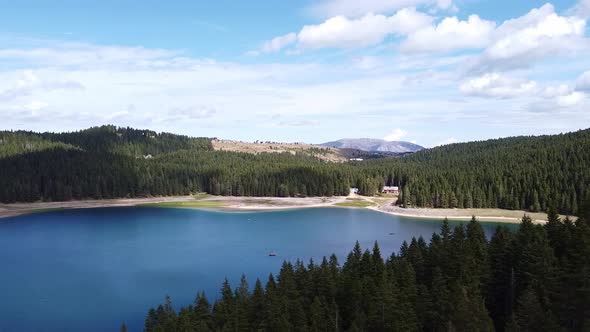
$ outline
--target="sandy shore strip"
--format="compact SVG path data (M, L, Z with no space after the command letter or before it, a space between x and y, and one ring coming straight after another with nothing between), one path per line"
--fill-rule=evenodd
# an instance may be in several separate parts
M181 196L138 198L106 199L102 200L82 200L59 202L44 202L0 204L0 218L16 216L31 213L63 209L78 209L112 207L139 206L174 207L182 208L209 209L231 211L254 211L328 207L346 201L346 196L300 198L288 197L240 197L199 195L197 196Z
M10 217L30 213L40 212L52 210L67 209L81 209L90 208L113 207L135 206L150 203L175 202L191 201L195 199L191 196L171 196L169 197L132 198L95 200L82 200L59 202L44 202L20 203L0 204L0 218Z
M240 210L255 211L274 210L297 209L306 208L329 207L346 201L346 196L334 196L332 197L254 197L212 197L200 200L202 202L212 201L213 202L218 202L221 204L220 208L227 210Z
M24 203L0 204L0 219L30 213L41 212L50 210L132 206L147 206L204 209L224 211L266 211L309 208L330 207L368 209L374 211L405 217L432 219L468 220L474 215L481 221L519 223L523 215L527 214L537 223L546 223L546 214L497 209L442 209L420 208L402 208L392 205L394 198L365 197L356 195L352 196L316 197L297 198L293 197L246 197L214 196L203 194L192 196L182 196L93 200L87 200L60 202L46 202ZM367 202L366 206L364 206L358 202Z
M545 213L533 213L525 211L496 209L442 209L420 208L403 208L395 206L385 207L380 206L378 207L372 206L367 208L374 211L405 217L431 219L438 219L442 220L446 218L450 220L471 220L472 216L476 216L477 220L484 222L493 222L520 223L522 218L525 214L531 217L534 223L543 224L547 222L547 217Z
M364 208L383 213L405 217L429 219L438 219L443 220L447 218L450 220L471 220L474 215L479 221L486 222L515 223L520 223L522 218L525 214L532 218L534 223L542 224L547 222L547 213L535 213L519 210L511 210L487 208L483 209L471 208L464 209L450 208L445 209L441 208L403 208L392 204L397 198L389 198L367 197L354 195L354 199L359 199L374 203Z

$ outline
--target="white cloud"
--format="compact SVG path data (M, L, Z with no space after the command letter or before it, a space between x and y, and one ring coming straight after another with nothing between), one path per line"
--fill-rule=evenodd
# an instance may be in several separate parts
M369 137L376 132L387 133L392 122L399 128L412 128L412 138L428 146L444 137L453 137L459 128L467 128L463 135L472 138L484 137L487 129L498 129L497 135L508 135L543 132L544 128L577 129L580 123L589 122L587 95L574 107L559 107L539 113L533 117L525 109L531 100L522 98L481 100L462 96L457 88L457 69L465 63L463 56L398 55L388 56L373 52L373 58L361 58L363 53L346 56L344 61L324 61L317 63L305 56L292 63L236 63L189 57L178 51L161 51L123 47L94 45L79 46L54 43L55 45L11 47L11 53L1 47L0 92L5 98L0 98L0 125L1 129L72 130L106 123L174 132L191 135L247 139L259 139L262 131L266 138L274 140L322 141L328 133L345 135L351 131ZM558 97L568 96L574 90L558 87L562 82L552 82L556 87L548 87L540 80L537 98L543 105L556 105ZM526 73L532 77L560 77L561 67L555 66L538 73L534 68ZM561 99L561 105L572 104L580 95ZM113 54L101 61L91 54ZM52 57L50 61L39 54L39 48ZM280 119L269 119L269 114L279 114ZM20 94L5 93L16 89L22 89ZM551 97L540 97L548 88ZM285 130L286 126L300 126L295 130ZM516 126L524 123L528 131ZM589 68L576 69L580 73ZM62 88L69 85L75 89Z
M454 17L448 17L442 20L438 25L426 27L411 33L405 41L401 45L401 50L405 52L443 52L456 49L473 48L483 48L488 45L495 27L495 23L490 21L483 20L478 15L470 15L467 21L461 21Z
M184 107L175 107L171 108L168 112L162 114L155 120L158 122L164 122L187 121L210 118L217 113L217 110L211 107L203 106L192 106Z
M469 96L473 96L502 99L519 98L531 98L539 100L545 100L546 106L560 107L564 108L576 106L585 100L585 94L581 92L576 91L566 84L540 86L537 82L526 79L508 76L504 74L496 73L488 73L481 76L473 78L461 84L460 89L462 93Z
M318 125L320 121L314 120L305 119L303 120L283 121L279 122L276 126L281 127L314 127Z
M546 4L540 8L532 10L527 14L515 19L508 20L498 27L494 33L493 40L476 64L477 69L487 71L491 69L504 70L528 66L536 60L551 56L588 49L588 40L584 38L585 20L573 16L569 17L560 16L554 12L554 7L550 4Z
M247 132L263 125L253 120L272 112L283 115L296 123L321 115L329 116L381 111L389 102L383 98L396 98L404 80L401 75L370 77L354 76L361 70L349 65L333 64L320 65L313 63L289 64L241 64L171 56L151 60L143 54L128 52L124 46L116 53L129 55L110 59L109 65L97 63L93 57L83 57L87 62L79 61L75 67L67 62L78 54L79 46L69 49L60 44L47 52L56 57L55 64L46 65L46 59L37 56L37 48L14 48L14 59L3 53L10 64L22 54L27 61L9 70L0 69L0 93L8 97L7 91L27 87L27 93L14 97L0 99L1 128L17 128L40 129L69 130L107 123L168 130L171 125L179 131L202 135L219 135L219 127L230 132ZM63 82L77 82L84 89L45 89L51 78L59 78ZM48 105L34 124L29 121L32 112L22 112L36 107L31 101L42 101ZM98 44L88 48L104 54ZM18 70L18 66L35 69L31 71ZM141 61L158 63L138 66ZM396 108L403 104L397 97Z
M78 82L69 80L61 81L42 79L32 70L25 70L20 73L20 78L16 81L14 85L4 90L0 89L0 101L6 101L28 96L37 91L45 91L47 92L57 90L75 90L85 88Z
M590 71L585 71L576 81L576 90L585 91L589 91L590 93Z
M343 16L339 16L333 17L318 25L307 25L302 28L297 37L298 41L298 47L305 49L334 48L357 48L371 46L381 43L388 35L393 34L404 35L431 23L432 17L423 13L419 12L412 8L405 8L391 16L377 15L370 13L358 19L349 19Z
M441 9L449 9L453 8L453 4L452 0L437 0L436 3L437 7Z
M366 70L370 70L378 67L382 65L383 63L382 59L378 57L374 56L364 56L357 58L353 59L354 64L355 63L356 67L362 69Z
M481 76L469 80L461 85L460 89L464 94L474 96L498 98L509 98L529 96L538 92L537 82L529 80L507 77L497 73L488 73Z
M531 10L523 16L504 21L499 27L495 22L472 15L463 21L455 17L446 17L436 24L432 24L434 18L412 8L400 9L395 15L389 16L373 13L393 11L404 6L423 6L429 4L431 7L453 9L453 2L446 0L432 1L410 0L399 1L371 0L362 1L342 0L325 0L313 7L333 16L320 24L304 26L297 35L297 53L305 49L338 48L348 49L365 47L381 44L388 35L407 36L399 45L401 51L407 53L431 53L470 49L480 49L484 51L469 61L470 72L504 71L529 66L536 61L552 55L569 55L576 53L590 52L590 40L584 37L586 20L580 17L579 12L590 0L579 2L577 14L573 16L562 16L557 14L551 3ZM269 43L266 50L273 51L281 48ZM294 43L294 35L289 35L289 44Z
M47 103L35 100L24 105L24 108L34 113L42 109L47 107L48 105Z
M396 128L384 137L383 139L387 141L398 141L407 136L408 132L399 128Z
M10 48L0 49L0 60L7 59L17 59L20 61L33 62L41 65L56 66L64 66L73 67L83 65L86 67L107 67L111 68L115 65L143 67L157 67L162 64L163 60L179 56L180 52L160 49L151 49L139 47L100 46L82 43L71 43L61 42L59 43L53 43L49 46L23 49L24 48ZM180 63L182 58L178 57L177 59Z
M391 16L379 15L369 13L357 19L350 19L344 16L338 16L332 17L317 25L305 25L297 34L291 33L276 37L264 43L260 50L247 52L247 55L257 56L262 53L274 53L297 42L298 50L289 50L289 54L298 54L304 49L339 48L345 49L366 47L381 43L390 34L405 35L431 23L433 18L428 15L417 11L413 8L403 8Z
M590 17L590 0L581 0L569 11L571 12L578 17L586 19Z
M556 104L561 107L571 107L575 106L579 104L585 100L585 94L581 92L575 91L569 94L561 96L556 97Z
M260 51L263 53L269 53L276 52L294 43L297 39L297 35L294 33L289 33L282 36L276 37L271 40L264 43Z
M568 85L564 84L560 84L558 85L545 87L541 92L541 96L547 98L553 98L570 94L572 90Z
M546 4L541 7L533 9L523 16L513 19L507 20L497 27L494 22L485 20L476 15L472 15L465 21L461 21L454 17L446 17L437 25L427 26L412 33L400 44L400 50L404 52L444 52L459 49L483 49L482 53L471 64L471 71L479 72L500 71L509 70L529 66L536 61L550 56L561 55L568 55L590 51L590 41L584 37L586 20L577 16L561 16L556 13L554 7L550 4ZM582 1L579 6L583 5Z
M359 17L369 13L391 13L399 9L407 7L426 6L435 6L441 9L448 9L452 7L452 0L360 0L322 0L307 9L315 16L324 17L342 16L351 17Z

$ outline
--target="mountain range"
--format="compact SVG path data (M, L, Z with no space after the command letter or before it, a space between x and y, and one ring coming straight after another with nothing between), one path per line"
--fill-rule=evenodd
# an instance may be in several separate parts
M405 153L417 152L424 149L424 147L410 142L400 141L388 141L380 139L366 138L346 138L319 144L320 146L344 149L356 149L373 152L382 152Z

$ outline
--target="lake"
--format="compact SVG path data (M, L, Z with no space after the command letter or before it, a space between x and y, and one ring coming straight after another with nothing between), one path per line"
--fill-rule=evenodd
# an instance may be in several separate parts
M226 275L235 288L242 273L246 274L252 287L257 277L266 281L270 272L277 273L283 260L312 259L319 262L324 255L337 254L341 263L358 239L363 248L372 248L374 241L378 241L384 256L398 250L403 241L422 235L428 242L433 232L439 231L441 221L399 217L361 209L324 208L266 212L218 212L202 210L126 207L58 211L26 215L0 220L0 297L0 331L118 331L123 320L131 331L140 331L149 308L163 302L167 293L176 309L193 301L198 290L205 290L210 300L217 296L223 280ZM483 223L489 237L497 224ZM277 257L268 257L269 252L277 252Z

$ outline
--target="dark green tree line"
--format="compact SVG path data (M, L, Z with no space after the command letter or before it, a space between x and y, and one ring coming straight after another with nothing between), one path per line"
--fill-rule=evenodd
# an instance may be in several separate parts
M238 288L232 289L227 280L223 283L220 298L211 304L203 293L198 293L194 304L175 312L168 297L165 303L149 311L145 323L145 331L494 331L587 331L590 325L590 213L586 214L573 223L570 219L561 220L555 213L550 213L549 222L543 226L533 224L529 217L524 216L519 229L514 232L499 226L489 242L475 218L465 226L459 224L453 228L445 220L439 233L434 233L428 244L423 238L414 238L389 257L383 257L377 244L370 250L362 250L358 243L341 266L334 255L319 262L285 262L277 276L270 275L264 287L260 279L250 288L244 276Z
M213 150L210 139L189 137L143 130L105 126L71 133L0 132L0 202L33 201L58 201L76 199L181 195L198 192L205 192L216 195L251 196L320 196L347 195L350 187L357 187L363 195L375 195L385 185L401 186L398 204L408 207L458 208L495 208L545 211L552 206L563 214L578 215L582 209L581 204L590 197L590 130L552 136L518 137L450 145L426 150L396 158L385 158L349 163L326 163L307 154L273 153L249 154Z

